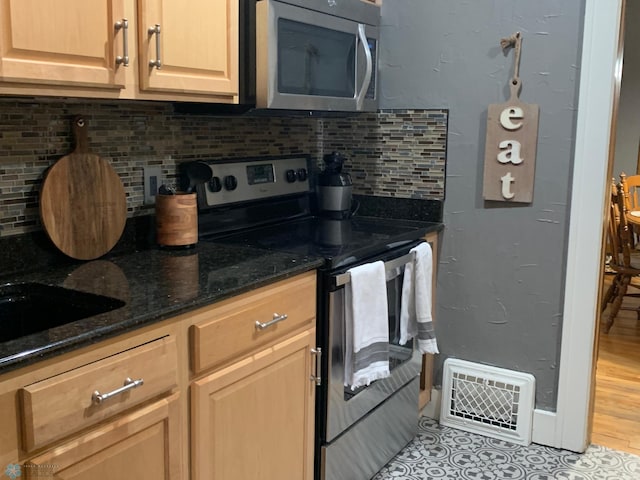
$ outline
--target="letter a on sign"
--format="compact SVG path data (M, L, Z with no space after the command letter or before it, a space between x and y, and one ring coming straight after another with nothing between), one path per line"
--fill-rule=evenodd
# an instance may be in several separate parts
M508 39L503 39L507 46L516 45L516 65L514 75L510 82L511 95L508 102L501 104L493 104L488 107L483 186L483 196L485 200L522 203L531 203L533 198L539 110L538 105L524 103L519 100L519 93L522 85L518 76L520 47L521 38L519 32Z

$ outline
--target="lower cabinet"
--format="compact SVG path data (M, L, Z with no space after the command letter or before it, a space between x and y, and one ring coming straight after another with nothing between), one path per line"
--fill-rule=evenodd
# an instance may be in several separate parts
M315 385L315 360L312 350L315 344L315 329L310 329L250 356L210 375L193 382L191 391L192 465L192 479L197 480L243 480L250 479L273 480L301 480L313 478L313 433Z
M65 443L25 463L23 472L26 478L54 478L63 480L108 480L129 478L155 480L178 480L181 475L180 423L179 392L154 403L147 405Z
M163 480L313 480L314 414L318 357L315 349L316 273L311 271L247 292L105 342L0 376L0 453L0 480L14 474L24 478L53 478L63 480L105 480L122 479Z

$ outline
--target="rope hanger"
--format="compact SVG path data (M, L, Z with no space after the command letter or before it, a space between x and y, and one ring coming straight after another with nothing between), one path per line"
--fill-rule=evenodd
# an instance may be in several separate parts
M515 86L520 83L519 72L520 60L522 41L521 32L517 32L512 35L508 37L501 39L500 44L503 50L511 47L515 47L514 71L514 75L512 79L512 84Z

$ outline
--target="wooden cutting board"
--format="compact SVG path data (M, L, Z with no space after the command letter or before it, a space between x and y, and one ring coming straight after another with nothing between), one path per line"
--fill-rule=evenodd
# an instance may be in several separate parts
M513 36L501 39L500 45L504 49L513 47L515 51L514 66L514 75L509 84L511 95L508 103L488 105L483 188L483 200L516 203L531 203L533 199L538 128L539 108L537 104L525 104L519 98L522 83L519 77L519 71L522 37L521 32L516 32Z
M82 260L90 260L98 258L110 251L121 237L126 222L126 197L122 183L118 175L107 161L88 151L88 140L87 125L84 117L78 116L73 120L72 127L76 140L76 148L72 153L63 157L50 167L46 173L40 194L40 214L44 229L54 244L64 253L70 257Z

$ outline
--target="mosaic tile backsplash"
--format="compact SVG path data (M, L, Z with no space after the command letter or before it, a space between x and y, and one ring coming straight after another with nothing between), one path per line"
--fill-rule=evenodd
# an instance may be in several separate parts
M164 183L176 183L178 163L196 159L216 159L285 154L310 154L320 168L323 154L336 150L343 153L349 158L344 168L353 175L355 194L403 198L440 200L444 198L447 122L447 110L397 110L335 118L296 116L211 116L176 114L171 103L139 102L102 102L66 99L62 100L0 98L0 236L5 237L42 229L39 218L38 194L46 169L74 149L71 127L73 116L83 114L88 122L89 150L109 161L122 179L126 191L129 217L152 214L153 206L143 204L143 166L162 166Z

